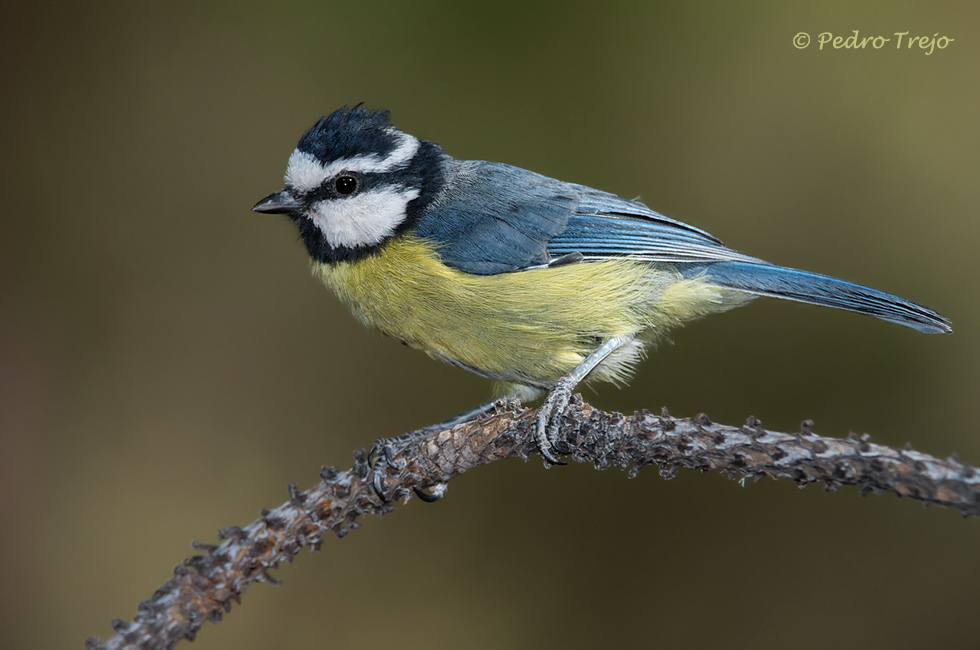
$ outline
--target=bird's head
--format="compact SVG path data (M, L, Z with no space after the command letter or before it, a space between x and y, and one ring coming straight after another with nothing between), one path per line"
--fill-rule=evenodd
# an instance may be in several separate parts
M405 133L390 125L388 111L371 111L359 105L351 109L344 107L321 119L303 135L288 161L284 188L261 200L252 209L257 212L286 214L295 221L311 256L320 263L357 259L380 249L387 241L408 229L442 186L442 163L444 155L438 146Z

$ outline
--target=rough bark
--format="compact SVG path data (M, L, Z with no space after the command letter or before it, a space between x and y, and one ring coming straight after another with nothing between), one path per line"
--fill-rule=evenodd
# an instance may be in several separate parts
M530 434L535 413L515 403L500 407L496 414L446 430L435 431L401 447L392 464L381 459L371 464L363 449L354 453L354 467L344 471L324 467L318 484L305 492L290 484L288 501L247 526L219 529L219 544L193 544L201 553L187 559L152 597L140 604L134 622L112 621L116 633L103 644L89 638L88 648L169 649L182 640L192 640L205 621L218 622L253 582L276 582L269 572L290 559L303 547L319 548L325 532L341 537L357 527L357 519L363 514L383 515L393 510L393 502L410 498L413 491L440 490L454 477L480 465L515 456L524 458L537 453ZM692 419L673 418L665 411L658 415L643 412L630 416L598 411L576 397L566 413L556 447L577 462L590 462L598 469L616 467L634 474L645 465L657 466L662 476L670 479L679 468L725 471L730 477L760 477L787 478L801 484L823 481L829 489L851 484L866 492L886 491L927 503L957 508L966 516L980 514L980 471L953 458L942 460L909 449L897 450L872 443L866 437L826 438L812 433L806 421L798 434L765 431L753 417L743 427L715 424L702 414Z

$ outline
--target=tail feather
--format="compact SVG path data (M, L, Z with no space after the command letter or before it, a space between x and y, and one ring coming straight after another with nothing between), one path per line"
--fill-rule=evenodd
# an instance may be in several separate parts
M824 275L772 265L746 262L719 262L711 264L677 265L682 274L689 277L703 273L713 284L746 293L775 297L863 313L927 333L946 333L953 332L948 319L925 307L899 297L874 289Z

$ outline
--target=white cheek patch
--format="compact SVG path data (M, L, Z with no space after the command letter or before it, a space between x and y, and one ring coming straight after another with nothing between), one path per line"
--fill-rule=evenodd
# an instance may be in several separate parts
M326 180L343 171L351 171L365 173L385 172L407 164L414 156L418 150L420 143L414 136L389 128L389 132L399 136L399 141L394 150L384 157L371 153L337 160L325 166L310 153L294 150L289 159L285 179L286 185L302 192L306 192L317 188Z
M419 190L406 188L392 188L388 189L372 190L349 198L335 199L317 202L312 207L309 216L321 231L331 246L343 246L350 247L375 245L393 234L406 217L407 204L419 196Z

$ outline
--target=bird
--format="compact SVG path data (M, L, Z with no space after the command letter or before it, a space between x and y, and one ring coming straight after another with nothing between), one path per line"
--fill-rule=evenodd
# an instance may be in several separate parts
M288 158L284 187L255 204L253 211L286 215L294 223L311 258L313 275L334 292L360 322L431 356L494 381L496 393L526 400L546 394L534 420L534 439L547 464L564 464L557 456L556 439L562 416L579 382L602 381L625 385L650 347L674 327L708 314L722 312L763 296L855 311L926 333L952 333L950 321L934 311L894 295L829 276L775 265L732 249L707 232L660 214L640 202L503 163L455 159L434 143L403 132L390 123L390 112L358 106L336 109L305 132ZM442 424L451 425L487 412L495 402L488 402Z

